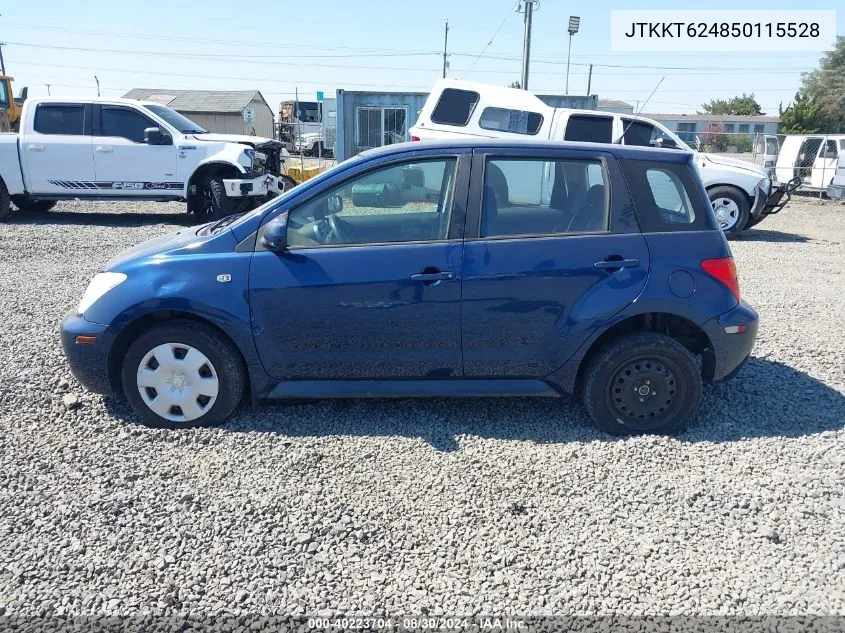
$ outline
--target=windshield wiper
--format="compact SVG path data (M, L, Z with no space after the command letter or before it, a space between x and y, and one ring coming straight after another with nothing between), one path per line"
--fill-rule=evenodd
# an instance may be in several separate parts
M240 213L227 216L219 220L207 228L207 234L213 234L229 226L236 220L244 215L244 213Z

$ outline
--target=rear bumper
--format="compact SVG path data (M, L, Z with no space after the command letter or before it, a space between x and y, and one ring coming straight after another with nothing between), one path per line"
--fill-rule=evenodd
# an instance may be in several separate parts
M77 315L75 310L65 316L60 325L60 331L63 349L72 373L86 389L96 393L113 394L114 390L110 381L108 364L111 348L121 328L93 323ZM77 336L94 337L94 344L84 344L77 342Z
M748 358L755 343L759 322L759 317L755 310L744 303L740 303L733 309L705 323L702 328L710 339L713 349L712 381L717 381L729 379L736 373ZM745 326L744 332L731 333L729 331L737 326Z
M826 193L829 198L836 200L840 200L845 199L845 185L838 185L830 184L826 189Z

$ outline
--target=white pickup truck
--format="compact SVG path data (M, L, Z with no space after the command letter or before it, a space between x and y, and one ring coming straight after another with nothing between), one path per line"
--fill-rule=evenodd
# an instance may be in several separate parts
M51 97L28 99L24 105L18 134L0 134L0 220L11 213L11 204L22 210L47 211L63 199L186 201L188 212L205 221L256 206L284 190L278 175L286 152L279 141L260 137L212 134L172 109L157 103L123 99L89 98L74 99Z
M524 90L479 83L447 79L437 81L410 132L412 141L468 137L546 139L664 147L694 152L696 167L713 205L716 218L723 232L736 234L760 222L766 215L777 212L785 205L798 182L776 186L766 170L752 163L723 156L696 152L659 122L637 115L550 107L535 95Z

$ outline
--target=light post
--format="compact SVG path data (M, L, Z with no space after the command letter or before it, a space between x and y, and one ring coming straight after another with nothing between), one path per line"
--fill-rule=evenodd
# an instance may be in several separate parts
M568 85L569 83L569 73L571 52L572 36L579 31L580 17L574 16L570 16L568 29L569 35L569 47L567 60L566 83L566 87L565 94L569 95Z

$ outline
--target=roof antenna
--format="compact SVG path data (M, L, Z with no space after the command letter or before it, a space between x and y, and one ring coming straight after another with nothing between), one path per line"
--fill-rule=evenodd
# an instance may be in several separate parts
M664 75L659 81L646 100L642 104L642 106L637 109L634 114L639 115L645 106L650 100L665 79ZM614 141L614 144L622 144L624 138L627 132L630 127L634 122L632 119L624 129L620 137Z
M96 75L94 75L95 83L96 81L97 91L97 96L100 97L100 86L99 81Z

